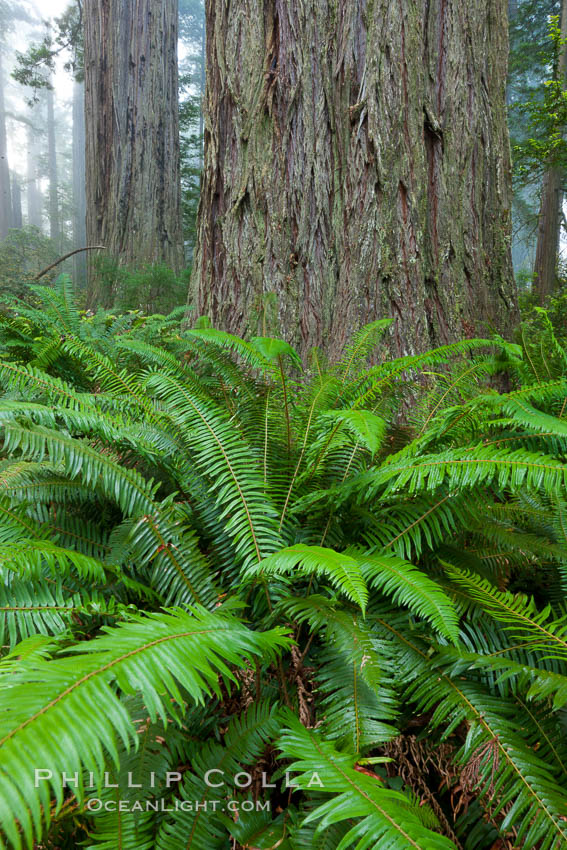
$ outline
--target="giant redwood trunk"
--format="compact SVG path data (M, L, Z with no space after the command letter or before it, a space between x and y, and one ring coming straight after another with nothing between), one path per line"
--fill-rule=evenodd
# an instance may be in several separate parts
M272 291L277 295L280 327L302 350L315 343L334 353L355 328L378 317L393 316L392 351L411 352L468 335L485 333L488 324L505 330L516 311L511 269L509 155L505 108L507 49L507 0L318 0L207 0L207 79L205 103L205 163L192 296L198 313L209 314L216 325L236 332L262 330L256 320Z
M104 245L120 264L164 263L178 271L183 261L180 207L177 54L178 9L176 0L86 0L84 6L85 34L85 92L87 241L92 245ZM88 298L91 306L110 300L113 295L101 288L100 276L90 273Z

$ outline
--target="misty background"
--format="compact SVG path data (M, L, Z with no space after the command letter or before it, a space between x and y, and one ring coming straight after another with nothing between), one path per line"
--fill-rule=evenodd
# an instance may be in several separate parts
M81 19L82 7L80 0L51 0L47 3L36 0L0 1L0 159L4 172L0 218L0 259L4 288L18 294L22 282L65 253L85 245L85 210L84 115L82 69ZM185 254L188 266L192 259L202 163L203 120L201 107L204 84L204 0L180 0L178 56L181 165ZM85 284L86 260L83 254L67 262L59 269L72 275L78 287Z

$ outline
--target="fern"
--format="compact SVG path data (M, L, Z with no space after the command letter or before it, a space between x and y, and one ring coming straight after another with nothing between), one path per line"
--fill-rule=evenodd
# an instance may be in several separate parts
M318 764L317 778L322 784L322 790L333 795L328 801L319 806L307 816L306 823L317 821L321 829L338 822L356 820L354 824L337 846L337 850L354 846L378 849L386 845L393 848L420 848L427 847L436 850L454 848L454 844L448 839L435 833L424 826L419 808L401 793L382 788L378 777L374 778L354 770L352 755L339 752L329 743L323 740L315 733L302 727L294 718L289 718L289 726L282 734L279 746L285 758L293 759L289 769L298 772L295 782L300 787L309 788L313 781L313 765Z
M125 694L141 690L150 718L181 715L187 698L201 702L205 693L220 692L217 679L220 674L227 682L235 679L227 664L242 664L242 660L286 646L285 640L277 630L262 636L244 629L230 614L212 614L195 608L191 613L173 610L134 619L85 644L79 644L69 657L25 663L11 673L4 690L5 700L0 709L0 794L5 804L0 808L0 823L14 847L22 847L18 822L29 845L41 835L42 814L47 817L49 788L54 792L58 810L63 803L62 790L57 778L64 772L70 775L97 767L102 773L105 751L118 762L117 741L133 742L137 739L132 721L112 686L116 684ZM37 762L53 775L35 789L33 772L19 770L21 752L34 752ZM90 723L90 736L83 736L85 723ZM104 715L97 711L104 704ZM82 797L84 788L76 792Z
M221 742L212 740L201 747L192 759L192 771L186 775L180 791L181 799L192 804L185 810L179 807L174 817L167 818L161 826L156 839L156 850L176 850L181 846L188 848L200 848L205 846L211 850L225 847L227 838L226 822L222 818L222 808L212 805L210 801L231 792L240 793L233 780L245 766L255 764L271 739L276 737L280 726L274 707L260 703L250 707L241 717L232 718ZM246 777L241 777L244 784L248 781Z
M557 850L566 843L564 788L567 757L560 738L567 693L566 657L565 382L555 338L548 381L525 335L521 347L499 340L466 340L428 352L372 364L391 320L379 320L356 333L338 362L328 364L314 351L306 368L286 341L263 336L244 340L206 325L188 331L172 316L80 314L68 280L62 279L0 319L2 456L0 460L0 676L4 684L0 720L0 843L16 848L81 842L91 848L269 846L331 850L349 847L450 847L489 850L499 836L523 850ZM119 788L95 788L105 800L132 799L156 803L166 811L90 813L86 807L89 773L113 776ZM177 806L213 797L240 804L239 814ZM203 773L222 767L229 781L218 791L204 783ZM498 393L489 383L503 368L509 372L510 392ZM54 772L35 789L29 760ZM158 785L130 793L129 772L145 787L154 764ZM238 789L230 777L242 771L253 774L253 788ZM163 778L169 768L183 775L181 787L167 788ZM79 774L79 788L63 789L58 774ZM273 810L253 811L258 794ZM284 779L299 772L297 788ZM315 772L325 784L308 784Z

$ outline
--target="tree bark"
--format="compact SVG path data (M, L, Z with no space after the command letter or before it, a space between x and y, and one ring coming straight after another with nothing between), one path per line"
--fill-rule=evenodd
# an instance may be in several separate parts
M552 166L545 172L542 183L542 195L538 226L538 233L534 266L534 283L538 301L542 306L555 289L557 284L557 266L561 221L561 209L563 196L562 183L562 171L558 166Z
M204 19L202 22L200 59L200 88L199 92L200 98L199 125L200 152L199 165L199 178L201 184L204 161L204 121L203 102L205 94L206 76L206 23Z
M177 0L138 0L134 3L117 0L85 0L85 87L87 238L88 244L104 244L121 264L165 263L178 272L183 266L183 242L181 226L180 199L177 51L178 14ZM91 266L89 271L88 306L111 302L113 294L106 291Z
M58 192L58 177L54 107L54 93L52 89L48 89L46 93L47 115L48 162L49 204L49 215L50 237L58 250L60 247L61 235Z
M27 149L26 190L27 219L28 225L42 229L42 220L43 200L38 180L38 146L37 142L38 130L30 123L28 127Z
M84 105L84 87L83 83L75 81L73 91L72 117L73 121L72 162L72 179L73 213L72 223L73 231L73 241L75 249L87 244L86 227L86 199L85 176L85 128ZM84 252L79 252L73 255L73 278L75 286L82 288L86 285L86 277L87 271L86 256Z
M1 52L2 47L0 43L0 240L5 239L8 234L9 229L13 226L10 175L7 148L7 139L5 109L4 94L4 77Z
M216 325L239 333L259 330L256 317L266 310L270 291L277 295L279 324L285 336L303 351L316 344L335 354L357 327L378 317L393 316L391 348L394 353L414 352L467 335L484 333L488 323L504 331L515 318L516 304L510 253L510 169L505 107L507 52L507 0L397 0L297 0L293 4L279 0L207 0L207 72L205 104L205 162L191 297L199 313L209 314Z
M534 265L534 284L539 304L543 305L557 287L557 264L560 240L561 214L563 199L563 176L562 169L552 162L543 176L535 260ZM567 45L565 41L561 46L557 63L556 80L564 82L567 68ZM567 0L562 0L560 29L562 39L567 39Z

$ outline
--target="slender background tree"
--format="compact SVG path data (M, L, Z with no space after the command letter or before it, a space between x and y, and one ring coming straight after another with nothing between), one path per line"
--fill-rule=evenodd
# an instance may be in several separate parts
M49 201L49 209L50 237L56 246L60 248L61 234L58 191L58 174L56 140L55 117L54 94L51 86L46 92L47 124L48 159Z
M557 287L557 267L561 225L565 175L560 163L551 158L547 165L543 176L534 272L534 282L539 302L542 306L547 298ZM553 79L564 89L567 66L567 0L562 0L559 30L559 39L557 43Z

